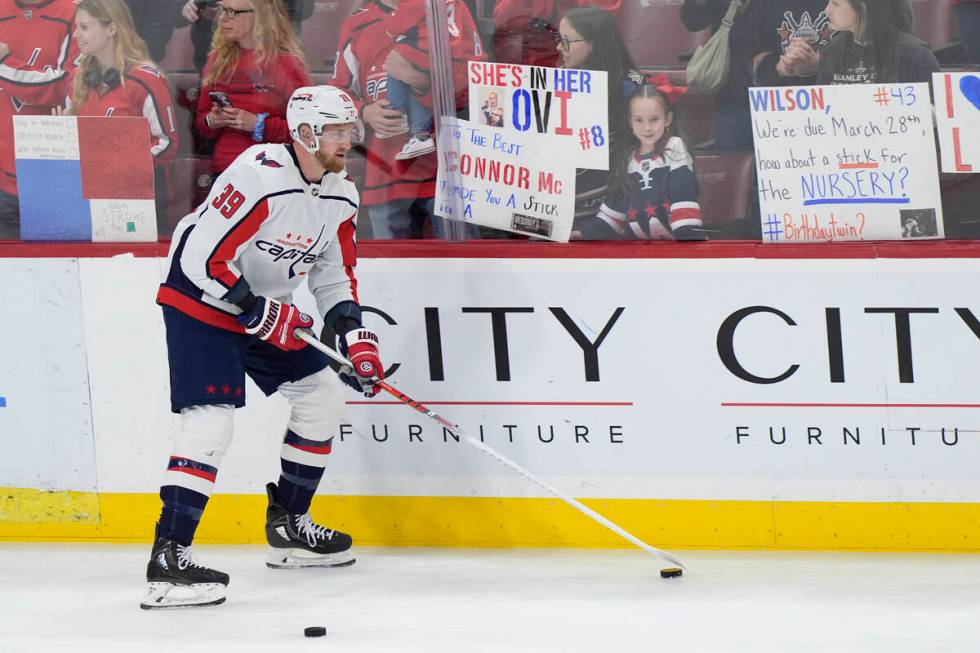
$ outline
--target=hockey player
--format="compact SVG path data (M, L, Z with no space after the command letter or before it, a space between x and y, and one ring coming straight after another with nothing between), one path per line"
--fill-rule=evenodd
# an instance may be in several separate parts
M20 235L19 210L17 195L12 117L18 115L47 115L64 97L59 83L66 79L78 54L72 36L72 23L75 12L74 0L0 0L0 101L4 106L0 108L0 239L18 239Z
M266 564L273 568L352 565L351 536L312 522L308 509L324 470L344 403L340 379L328 368L326 357L295 336L296 328L311 328L314 320L291 305L291 294L306 277L320 313L340 337L340 348L356 366L342 371L342 379L369 397L379 391L374 382L384 377L376 334L362 326L357 293L355 231L359 195L343 168L354 132L358 113L349 95L331 86L299 87L290 97L286 113L292 144L260 144L247 149L217 179L207 200L178 224L173 237L167 276L156 298L163 308L170 365L172 410L182 418L160 493L163 506L147 571L148 590L140 606L147 609L223 603L229 575L198 565L189 548L232 435L233 408L244 406L246 373L266 395L279 391L292 407L281 451L280 481L267 484L266 536L271 548Z

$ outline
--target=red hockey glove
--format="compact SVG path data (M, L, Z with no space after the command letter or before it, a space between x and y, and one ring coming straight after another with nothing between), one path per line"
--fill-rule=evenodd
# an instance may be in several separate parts
M384 369L380 359L378 336L372 331L363 327L358 327L341 336L339 342L341 354L349 358L353 365L353 369L345 366L339 371L339 375L342 380L359 392L363 392L366 397L374 397L381 389L377 382L384 379Z
M311 329L314 323L310 316L296 309L293 305L280 302L276 300L259 296L251 311L238 315L237 319L245 328L246 333L253 335L285 351L297 350L307 346L306 342L295 337L294 332L296 328Z

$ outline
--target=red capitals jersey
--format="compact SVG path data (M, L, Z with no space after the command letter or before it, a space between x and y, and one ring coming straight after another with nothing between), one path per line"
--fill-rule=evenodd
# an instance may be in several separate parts
M252 133L228 127L215 130L208 127L204 119L213 105L209 95L212 90L226 94L233 106L255 114L268 113L264 126L263 143L290 143L291 139L286 119L286 107L293 92L298 88L313 85L303 61L291 55L275 56L259 65L256 59L254 50L242 49L237 64L232 71L226 70L222 77L211 85L204 85L200 92L195 124L198 131L207 138L217 139L211 167L212 171L219 172L227 168L243 151L256 144ZM211 54L204 70L204 77L208 74L215 60Z
M84 116L146 117L149 123L149 143L155 166L174 160L178 147L178 140L173 105L166 79L153 65L143 65L133 68L126 74L123 83L101 94L94 89L90 92L84 105L71 113Z
M9 194L16 194L13 133L11 115L49 115L52 107L64 99L63 84L77 56L77 48L71 35L75 11L74 0L45 0L31 5L17 0L0 0L0 41L9 45L10 53L0 60L0 102L5 105L0 111L0 189Z
M359 111L366 105L387 98L387 72L384 66L385 59L396 45L394 38L399 36L390 29L401 29L400 23L391 22L394 10L375 0L370 0L364 7L345 19L341 27L338 56L332 84L346 90L354 99ZM363 204L369 206L399 199L429 198L434 197L437 165L436 154L432 154L400 161L394 158L408 139L408 134L380 140L368 126L365 143L367 154L364 186L361 195ZM479 57L486 58L474 28L469 38L475 38ZM456 90L466 89L465 62L462 67L462 83L457 82ZM417 7L414 14L406 10L402 15L407 24L411 24L412 16L417 16ZM421 54L421 68L428 69L428 56L416 48ZM474 25L465 4L459 3L469 20L468 25ZM432 99L420 98L430 104ZM403 52L407 59L414 60Z
M367 105L387 98L387 73L383 63L396 44L385 28L385 19L394 11L376 0L371 0L362 8L346 18L341 27L338 56L332 84L347 91L354 100L359 112ZM401 161L394 159L408 139L408 134L381 139L366 125L365 145L367 150L364 186L361 192L362 204L368 206L400 199L434 198L437 164L435 153Z
M453 63L453 73L457 107L465 107L468 103L467 61L485 61L487 57L474 20L466 4L462 1L446 0L447 32ZM386 20L386 29L391 36L396 38L396 47L398 52L420 70L428 71L430 67L428 38L425 20L425 0L399 0L397 8ZM425 105L431 107L431 95L426 95L418 98Z

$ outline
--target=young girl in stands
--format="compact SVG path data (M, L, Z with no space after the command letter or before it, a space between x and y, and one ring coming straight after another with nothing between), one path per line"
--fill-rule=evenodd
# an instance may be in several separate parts
M900 83L929 82L934 72L939 70L939 63L927 44L913 35L912 12L908 0L830 0L825 10L836 35L821 57L817 75L817 84L856 84L896 82Z
M564 68L605 71L607 75L607 102L610 161L624 160L628 154L627 100L646 79L638 72L619 30L613 14L599 7L587 5L572 8L560 19L554 46ZM609 175L607 171L584 169L576 169L574 221L571 238L579 239L583 236L580 225L593 219L605 195Z
M77 0L74 34L81 56L80 64L73 74L65 111L56 112L82 116L145 117L149 124L149 144L154 163L156 204L158 221L162 226L167 224L169 201L168 168L179 147L171 96L166 80L150 59L145 42L135 31L129 10L123 0Z
M628 100L628 114L631 131L631 155L611 172L607 195L596 217L582 227L582 236L588 240L625 239L701 239L700 230L702 219L698 196L698 186L691 155L677 128L678 117L673 107L676 100L687 89L670 85L666 78L658 77L637 89Z

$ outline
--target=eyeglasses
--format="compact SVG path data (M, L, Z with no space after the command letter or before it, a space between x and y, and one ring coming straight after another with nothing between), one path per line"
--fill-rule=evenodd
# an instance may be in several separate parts
M254 13L255 9L247 9L243 10L235 9L229 7L219 6L219 13L221 17L225 17L234 20L238 15L243 14Z
M567 50L570 48L570 44L580 42L584 42L589 40L587 39L570 39L566 37L561 35L560 33L556 33L554 38L557 45L562 49Z

